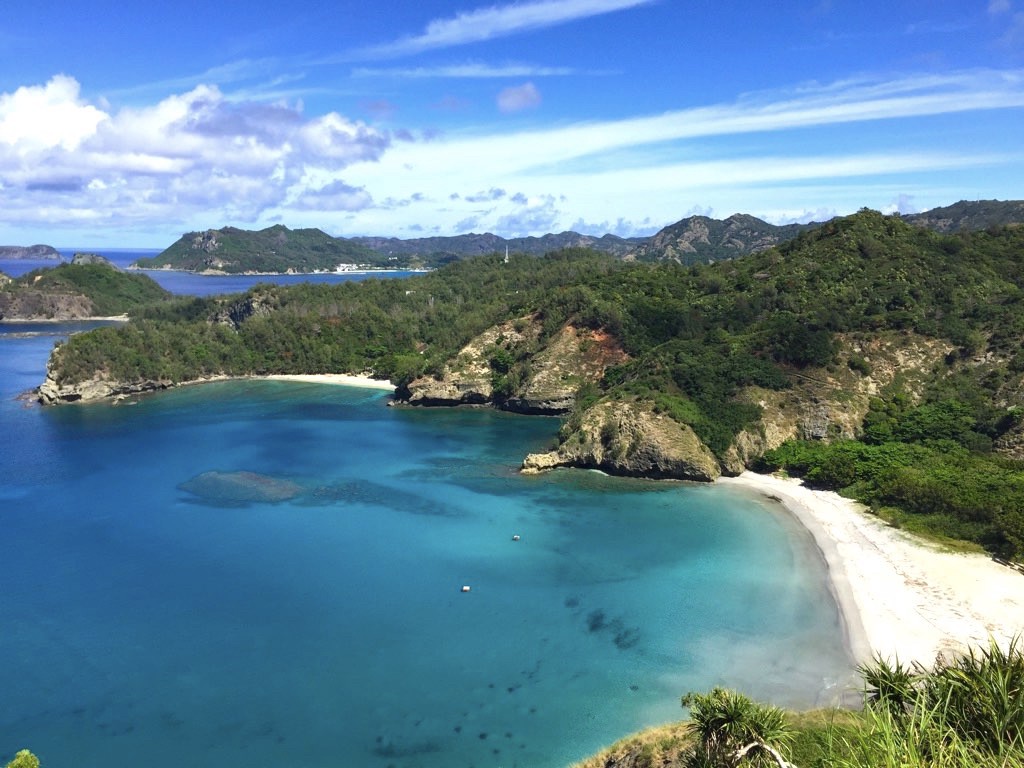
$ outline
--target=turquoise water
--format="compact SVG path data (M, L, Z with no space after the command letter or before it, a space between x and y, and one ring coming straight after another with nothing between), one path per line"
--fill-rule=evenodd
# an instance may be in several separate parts
M479 411L386 408L387 395L374 390L279 382L228 382L185 388L127 403L41 409L14 398L39 382L52 337L0 335L0 565L0 762L28 746L51 768L103 766L345 766L430 768L567 765L636 728L681 717L678 697L687 691L726 683L786 705L829 703L849 678L849 663L820 557L806 534L777 507L733 489L615 479L584 471L523 478L514 471L524 454L547 446L558 422Z

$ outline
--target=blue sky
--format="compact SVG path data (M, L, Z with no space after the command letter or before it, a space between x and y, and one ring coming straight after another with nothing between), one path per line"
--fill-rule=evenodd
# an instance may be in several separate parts
M38 0L6 4L0 19L0 244L50 243L60 246L165 247L187 231L221 227L316 226L334 235L427 236L489 231L508 237L573 229L590 234L647 235L688 215L750 213L776 223L824 218L865 207L915 212L965 199L1024 199L1024 0L958 1L795 0L784 4L695 0L442 0L355 2L351 0L144 3L137 0Z

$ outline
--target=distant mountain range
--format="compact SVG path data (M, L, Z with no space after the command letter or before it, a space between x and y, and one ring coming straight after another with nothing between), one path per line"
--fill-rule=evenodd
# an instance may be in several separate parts
M279 224L257 232L230 227L186 234L158 256L136 261L139 268L221 273L261 273L331 271L340 268L431 268L464 258L507 250L533 256L570 247L588 248L624 259L646 262L674 261L682 264L705 263L729 259L769 248L818 227L821 223L773 225L748 214L735 214L721 221L701 215L685 218L646 238L623 238L610 234L598 237L571 232L508 239L489 233L407 239L376 237L335 238L318 229L291 230ZM1024 224L1024 201L970 200L922 213L902 215L906 222L944 233ZM33 246L28 252L47 246Z

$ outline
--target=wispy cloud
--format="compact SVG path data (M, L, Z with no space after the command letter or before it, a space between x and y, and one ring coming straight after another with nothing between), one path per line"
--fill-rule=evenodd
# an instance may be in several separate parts
M482 63L466 63L466 64L431 67L399 68L356 68L351 72L354 78L375 77L410 79L441 79L445 78L456 79L492 79L534 77L553 77L579 74L578 70L567 67L549 67L524 64L509 64L496 66Z
M546 28L590 17L650 4L656 0L535 0L530 2L483 8L458 14L452 18L438 19L429 22L423 33L380 45L362 49L358 54L370 58L390 58L418 53L423 51L457 46L494 39L527 31Z
M515 172L528 168L562 167L571 160L638 147L697 138L769 132L824 126L1024 107L1024 70L983 70L873 82L864 80L814 87L806 86L791 94L748 95L737 102L673 111L658 115L571 124L550 129L497 134L435 142L427 152L413 149L389 153L388 160L443 176L453 166L487 167L492 173Z
M504 89L498 94L497 103L499 110L504 113L512 113L535 108L539 106L542 100L539 89L531 81L521 85Z
M489 189L492 184L537 199L555 192L571 202L545 204L539 220L567 228L583 210L593 217L639 221L650 215L666 224L679 216L678 205L737 205L737 209L756 213L770 199L789 211L801 195L820 195L821 203L851 210L871 202L869 187L877 181L878 206L894 196L892 186L923 178L939 179L970 169L1014 167L1024 160L1024 152L1009 153L1004 149L955 151L925 146L910 151L897 138L856 153L837 146L834 152L779 151L780 141L767 135L802 132L813 127L855 125L868 121L921 119L963 111L1018 110L1024 106L1024 70L959 72L873 81L864 79L801 87L785 92L750 94L731 102L626 119L577 123L527 131L507 131L469 137L462 135L442 136L429 145L395 145L372 166L359 163L345 170L349 183L366 185L378 200L403 188L433 188L442 198L455 193L448 211L428 213L447 231L464 231L462 219L472 213L475 228L518 230L527 220L516 216L512 196L492 201L487 212L477 211L466 199L465 190ZM743 157L706 158L706 140L765 133L765 150L757 150L759 139L744 139ZM395 228L369 209L359 215L365 227ZM888 135L899 136L899 121Z

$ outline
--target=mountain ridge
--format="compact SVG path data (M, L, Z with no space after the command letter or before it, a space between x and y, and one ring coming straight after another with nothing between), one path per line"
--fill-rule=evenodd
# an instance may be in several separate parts
M216 273L318 272L361 268L378 269L411 269L434 268L460 259L508 251L534 256L568 248L586 248L629 261L654 262L668 261L686 265L727 260L783 244L828 222L774 225L750 214L736 213L722 220L700 215L687 217L664 227L651 237L624 238L611 234L592 236L573 231L508 239L489 232L406 239L370 236L334 237L316 228L290 229L280 224L256 232L230 227L187 233L156 257L136 261L134 267ZM1024 201L962 200L952 205L898 217L908 223L943 233L950 233L1024 224Z

